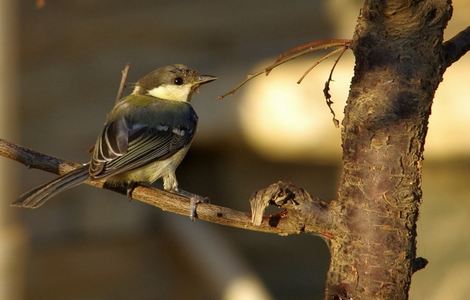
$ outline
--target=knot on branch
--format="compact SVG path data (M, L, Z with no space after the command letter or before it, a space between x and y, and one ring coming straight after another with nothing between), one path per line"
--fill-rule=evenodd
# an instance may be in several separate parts
M277 219L288 216L295 216L299 217L303 224L313 216L318 216L318 208L326 212L327 204L321 201L317 198L313 198L307 191L292 184L280 181L258 191L251 197L250 201L252 216L252 223L258 226L262 223L263 215L266 208L270 205L286 209L281 214L277 215Z

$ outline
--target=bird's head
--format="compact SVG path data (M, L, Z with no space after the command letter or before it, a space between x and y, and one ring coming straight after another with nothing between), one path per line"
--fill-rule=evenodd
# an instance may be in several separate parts
M201 75L196 71L191 69L184 65L176 64L159 68L146 75L139 80L138 80L132 94L148 95L162 99L178 101L190 101L192 93L196 91L200 85L216 80L217 77L209 75Z

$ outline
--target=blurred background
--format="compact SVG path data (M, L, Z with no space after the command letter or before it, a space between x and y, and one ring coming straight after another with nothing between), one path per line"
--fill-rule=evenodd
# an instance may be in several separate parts
M353 0L297 1L266 0L252 1L201 1L47 0L44 7L37 9L35 1L0 0L0 137L48 154L79 162L85 161L115 97L123 66L131 62L128 81L132 82L153 69L170 63L184 63L202 72L219 76L219 80L203 88L192 100L200 118L199 129L193 146L177 173L182 188L209 197L213 203L245 211L249 210L248 198L254 191L280 179L291 181L325 200L334 199L340 164L340 130L334 127L322 93L332 61L320 65L299 86L295 82L315 60L316 56L309 56L275 69L268 78L260 76L231 97L217 102L216 97L226 92L252 71L259 70L284 50L315 39L351 38L361 3ZM228 228L169 214L113 193L82 186L58 196L41 209L30 211L8 207L8 203L22 192L55 176L29 168L0 157L0 262L0 299L16 300L149 299L321 299L329 256L327 247L320 238L307 236L282 237ZM418 227L418 254L430 260L428 267L414 275L410 299L470 299L470 293L470 140L468 136L470 117L468 74L470 59L468 54L448 70L436 96L426 147L423 184L424 196ZM354 64L352 54L347 52L336 69L331 86L336 114L341 119ZM449 38L469 25L470 3L454 0L454 16L446 33Z

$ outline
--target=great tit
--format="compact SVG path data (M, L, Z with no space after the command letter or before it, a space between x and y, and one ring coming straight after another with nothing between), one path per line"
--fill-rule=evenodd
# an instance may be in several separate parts
M83 183L85 180L106 179L106 183L128 187L128 196L136 184L150 184L163 177L163 186L166 191L179 192L178 184L175 174L176 169L187 153L195 134L198 120L198 116L190 104L191 96L201 85L218 79L214 76L202 75L180 63L159 68L141 78L136 84L132 93L118 101L107 117L104 127L95 144L90 161L81 167L21 195L12 205L27 208L36 208L42 205L49 199L59 193Z

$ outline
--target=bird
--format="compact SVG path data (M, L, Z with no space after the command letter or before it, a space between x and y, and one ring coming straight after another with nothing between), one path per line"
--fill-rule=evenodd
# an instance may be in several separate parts
M140 184L149 185L162 178L164 190L177 193L184 192L179 189L175 171L185 156L193 140L197 127L198 117L190 103L191 98L201 85L214 81L217 77L210 75L201 75L196 71L181 64L175 64L158 68L139 79L131 93L117 101L110 113L108 113L105 124L94 145L89 162L47 183L41 185L23 194L12 203L13 206L25 208L38 208L55 195L78 185L87 180L98 180L105 179L107 184L126 187L127 195L131 198L134 187ZM191 197L192 205L191 220L195 213L195 205Z

